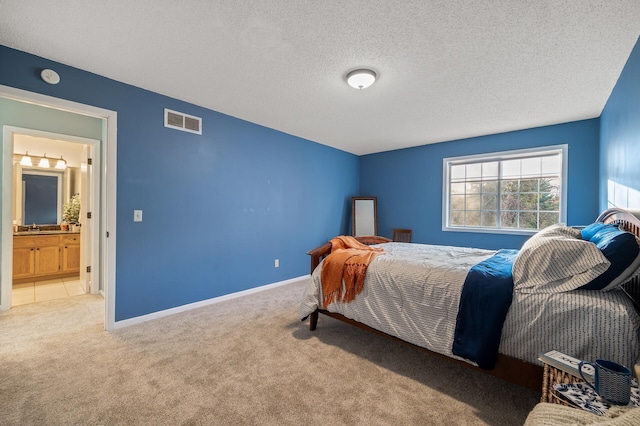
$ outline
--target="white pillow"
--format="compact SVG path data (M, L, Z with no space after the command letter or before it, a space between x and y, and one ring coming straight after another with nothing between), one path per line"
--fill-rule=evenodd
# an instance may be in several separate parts
M523 293L559 293L574 290L590 282L608 269L610 263L595 244L581 239L580 231L558 224L541 230L524 243L514 262L513 268L514 290Z

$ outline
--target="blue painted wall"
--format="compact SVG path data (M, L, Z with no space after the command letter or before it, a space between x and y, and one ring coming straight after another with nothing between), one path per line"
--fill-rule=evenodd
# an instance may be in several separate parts
M618 207L626 207L640 210L640 38L634 48L601 115L600 156L601 179L600 184L600 209L607 208L607 200L614 201ZM609 190L613 186L614 192Z
M348 230L350 197L358 194L359 160L357 156L206 109L15 50L0 46L0 84L116 111L118 120L116 321L122 320L307 274L309 266L306 251ZM203 118L203 135L199 136L162 127L164 107ZM43 68L54 68L61 76L61 83L52 87L41 80L39 74ZM144 210L143 223L133 223L133 209ZM275 258L280 259L280 268L274 268Z
M435 144L362 156L360 162L361 195L378 196L379 233L390 237L393 228L412 228L414 242L495 249L500 248L519 248L528 237L521 235L494 234L466 232L442 232L442 208L443 158L561 144L569 144L568 173L568 208L567 223L571 225L588 224L598 216L598 148L599 124L597 119L588 120Z

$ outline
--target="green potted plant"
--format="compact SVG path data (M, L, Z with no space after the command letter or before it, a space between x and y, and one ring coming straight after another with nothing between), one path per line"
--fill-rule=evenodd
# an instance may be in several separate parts
M79 194L74 194L71 198L68 203L64 205L63 212L63 219L66 223L71 224L77 224L79 220L80 210L80 201Z

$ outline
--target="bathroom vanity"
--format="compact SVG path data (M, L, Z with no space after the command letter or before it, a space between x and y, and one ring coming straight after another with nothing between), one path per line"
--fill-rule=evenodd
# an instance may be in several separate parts
M80 271L80 233L57 230L50 231L33 231L15 232L13 238L13 284L55 278L78 276Z

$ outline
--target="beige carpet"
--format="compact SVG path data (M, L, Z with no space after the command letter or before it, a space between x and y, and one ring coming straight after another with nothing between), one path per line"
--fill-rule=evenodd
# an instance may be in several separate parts
M0 315L0 425L7 425L299 425L521 425L538 400L540 394L468 369L322 316L314 333L296 319L304 282L299 282L112 332L102 331L103 299L90 295L20 306Z

